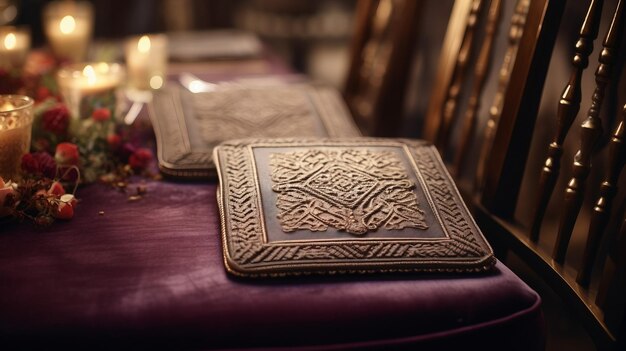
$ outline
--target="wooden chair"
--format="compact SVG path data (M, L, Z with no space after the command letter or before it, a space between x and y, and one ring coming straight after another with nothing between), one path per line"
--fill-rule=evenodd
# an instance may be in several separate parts
M511 10L512 3L501 0L457 0L454 4L440 56L435 83L430 90L429 106L424 117L423 137L437 146L447 162L478 222L500 259L505 260L507 252L513 252L529 265L564 301L586 328L600 350L624 348L625 322L626 226L624 193L616 190L618 183L624 184L625 174L619 175L625 161L624 124L625 113L611 118L622 121L606 127L614 132L601 135L600 110L607 87L618 86L610 79L619 74L623 58L618 58L619 47L624 30L623 0L607 1L616 11L604 10L614 18L602 17L603 0L589 0L585 17L569 19L581 21L577 41L567 44L575 51L572 72L559 101L544 101L544 87L558 37L563 38L561 19L568 7L579 5L560 0L518 0ZM357 37L353 46L352 65L346 88L346 100L366 134L396 135L400 120L402 104L390 105L390 101L403 101L405 90L389 89L385 79L392 76L408 76L410 60L391 61L392 54L367 70L378 72L373 75L363 74L364 47L379 34L368 28L373 20L377 1L363 1L359 4ZM581 84L601 23L612 22L604 37L596 78L596 86L587 118L582 124L580 149L574 158L571 172L563 172L563 177L571 178L568 185L558 181L561 156L565 153L564 140L577 115L582 97ZM540 107L544 110L548 105L559 109L555 136L544 155L534 155L539 145L547 142L540 139L547 121L537 118ZM584 254L579 263L573 253L565 260L572 232L576 232L574 245ZM406 43L407 38L386 30L388 43ZM534 211L533 219L525 222L518 213ZM546 159L543 165L534 162L538 158ZM553 205L548 205L554 188ZM586 198L597 198L594 202L584 202ZM406 88L406 82L400 77L401 86ZM395 27L406 22L394 21ZM395 53L393 46L385 52Z
M626 119L626 107L616 116L614 112L615 106L607 106L608 118L603 122L616 121L605 126L611 133L602 133L601 108L610 87L617 87L615 80L624 61L619 55L625 29L624 0L617 0L611 18L602 18L603 0L591 0L576 43L572 70L559 101L541 101L541 90L550 56L544 49L552 42L558 26L542 27L540 32L534 32L543 14L551 21L565 9L561 1L531 1L506 89L502 90L501 112L492 115L484 135L485 145L477 176L482 190L474 195L473 206L477 221L492 244L500 250L500 259L509 250L518 255L557 293L580 320L600 350L624 349L626 325L625 305L626 295L624 250L626 245L625 199L624 190L618 191L618 183L624 188L624 174L619 177L626 161L624 134ZM572 161L571 172L563 172L563 181L559 182L559 172L567 166L561 166L561 159L568 150L564 146L568 133L579 112L582 96L581 89L583 74L588 65L600 24L607 19L611 23L604 34L595 75L595 86L588 111L580 128L580 142ZM558 105L557 126L545 154L545 162L537 167L527 160L530 154L531 142L537 133L535 124L539 103ZM533 210L531 221L525 224L515 213L526 206ZM581 258L567 249L573 246L583 253ZM519 196L524 184L532 184L525 193ZM596 199L585 202L585 197Z
M365 135L396 136L401 122L401 114L408 77L407 73L412 54L422 1L400 0L362 0L357 3L356 18L356 30L352 42L350 67L344 89L344 97L357 123Z

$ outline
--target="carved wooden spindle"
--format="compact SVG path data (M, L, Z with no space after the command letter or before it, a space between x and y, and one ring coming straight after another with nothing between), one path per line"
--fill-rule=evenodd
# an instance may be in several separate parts
M605 268L598 289L598 293L596 297L596 303L601 309L606 310L609 306L608 300L610 300L611 290L615 288L616 283L626 284L624 281L624 273L626 270L626 218L623 219L620 231L616 240L616 246L613 253L608 257L605 263Z
M623 9L625 0L619 0L610 26L603 43L603 49L600 54L599 64L595 74L596 87L592 97L592 102L588 112L587 118L582 124L580 148L574 157L573 170L573 175L568 184L565 192L564 205L553 255L554 260L558 263L563 263L572 232L583 200L586 180L590 171L592 153L602 133L601 119L599 115L605 93L605 89L610 81L615 60L618 53L623 31Z
M442 154L445 153L448 142L458 107L459 99L467 69L469 60L471 56L478 21L478 17L482 4L482 0L473 0L471 10L467 21L467 25L455 67L452 82L448 89L447 96L444 103L441 129L439 131L436 144Z
M561 157L563 152L563 143L580 109L581 95L581 80L583 71L588 67L589 57L593 50L593 41L597 38L603 4L603 0L591 0L588 10L579 34L579 38L575 47L575 55L572 62L574 67L571 73L569 81L565 87L559 101L557 115L558 127L548 150L548 154L541 172L539 180L539 190L530 235L532 241L537 242L545 212L560 172Z
M484 174L486 166L486 161L492 146L496 128L500 115L504 98L519 45L529 8L530 4L530 0L518 0L511 21L508 38L509 42L499 71L498 86L491 106L489 110L489 118L485 127L483 141L480 152L475 182L475 189L481 189L484 178Z
M617 182L626 161L626 143L624 139L626 118L626 105L624 105L622 118L613 134L609 144L609 156L606 174L600 188L600 195L593 208L587 241L584 254L582 267L578 273L577 280L580 285L587 286L589 283L599 244L608 223L611 212L613 199L617 191Z
M457 149L454 162L454 171L455 175L460 175L463 166L465 162L473 135L475 130L477 113L480 106L480 99L486 80L487 75L491 62L493 45L496 35L496 31L501 14L501 0L492 0L488 14L484 40L475 65L473 85L471 91L464 119L464 124L461 133L460 143Z

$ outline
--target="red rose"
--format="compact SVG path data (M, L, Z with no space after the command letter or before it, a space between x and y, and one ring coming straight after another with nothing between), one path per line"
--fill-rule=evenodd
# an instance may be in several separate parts
M121 143L121 139L120 135L116 134L109 134L107 137L107 141L109 148L111 151L115 151L120 147Z
M105 108L98 108L93 111L92 116L93 119L98 122L103 122L109 119L110 119L111 113L109 109Z
M50 91L47 87L43 86L41 86L37 88L36 95L36 101L43 101L45 100L52 95Z
M130 166L135 170L143 170L149 165L151 161L153 156L151 150L144 148L139 148L130 156L129 161Z
M28 173L38 175L42 175L49 178L54 178L56 173L56 164L54 159L48 153L44 152L37 152L33 153L24 154L21 161L21 166L24 171Z
M42 116L42 126L44 130L54 133L56 135L66 135L69 124L70 118L69 112L66 106L62 104L58 104L44 112Z
M58 144L56 148L55 157L56 162L60 165L67 166L77 165L79 160L79 153L78 148L75 144L67 142L63 142Z

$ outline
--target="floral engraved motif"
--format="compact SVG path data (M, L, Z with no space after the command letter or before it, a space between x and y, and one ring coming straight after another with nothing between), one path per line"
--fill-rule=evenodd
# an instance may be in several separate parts
M251 137L314 136L318 134L315 121L319 118L313 108L305 91L294 89L275 89L271 90L251 89L227 89L216 92L192 95L199 133L205 143L213 146L224 140Z
M396 154L390 151L376 151L352 148L317 148L304 151L299 151L270 154L272 188L278 195L277 199L278 217L284 232L291 232L301 229L307 229L313 231L325 231L330 227L356 235L362 235L380 228L391 230L410 227L424 230L428 228L423 211L418 206L417 198L412 189L416 186L408 177L402 163Z

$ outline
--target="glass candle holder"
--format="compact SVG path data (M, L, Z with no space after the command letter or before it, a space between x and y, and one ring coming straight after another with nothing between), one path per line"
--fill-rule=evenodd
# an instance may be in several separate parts
M21 159L24 154L28 153L30 148L33 118L33 101L30 97L17 95L0 95L0 175L5 181L10 179L14 180L18 178L21 165Z
M93 28L93 9L91 3L84 1L52 1L45 7L43 15L43 27L51 47L54 53L60 60L64 60L72 62L79 62L84 60L92 34Z
M130 88L141 90L158 89L162 87L165 81L168 58L168 40L166 35L161 34L155 35L145 35L127 39L125 46L125 54L128 73L128 84Z
M121 64L100 62L98 63L84 63L69 65L60 69L57 74L57 79L59 90L71 114L74 119L84 119L90 117L94 109L99 108L107 108L113 112L116 110L116 90L125 77L124 68Z
M7 71L18 70L22 69L31 45L31 38L29 29L25 27L2 26L4 27L0 27L0 68Z

